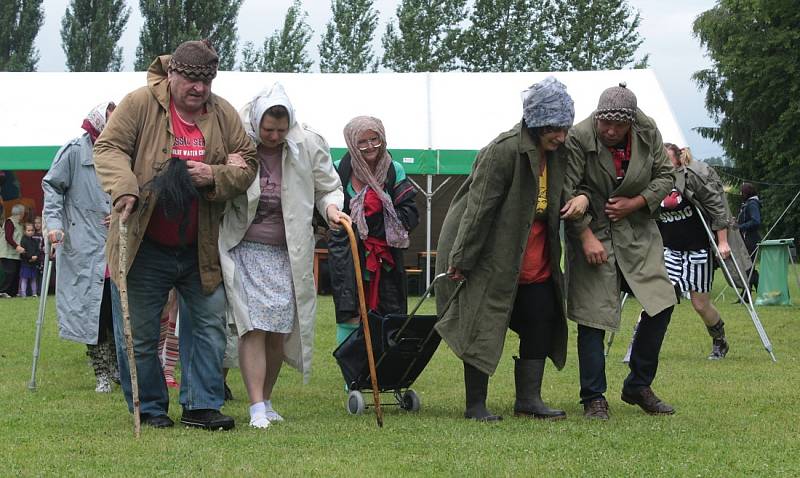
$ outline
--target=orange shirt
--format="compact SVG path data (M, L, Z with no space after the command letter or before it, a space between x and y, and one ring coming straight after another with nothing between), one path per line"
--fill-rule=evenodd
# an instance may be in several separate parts
M547 222L543 220L535 220L530 231L522 261L521 269L518 281L519 284L544 283L551 275L547 234ZM539 178L539 189L535 216L540 217L546 215L547 201L547 170L545 160L541 157L542 166Z

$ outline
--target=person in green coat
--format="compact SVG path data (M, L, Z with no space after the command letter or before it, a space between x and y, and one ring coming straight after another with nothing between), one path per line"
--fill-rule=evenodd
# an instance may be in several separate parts
M662 200L670 191L674 182L674 169L667 157L657 125L637 107L636 95L622 84L603 91L595 112L570 130L565 145L568 157L564 189L565 199L581 193L589 198L588 212L580 221L569 221L567 225L568 287L567 316L578 324L578 350L581 400L586 418L609 419L608 404L604 396L607 388L603 342L605 331L615 332L620 326L620 291L633 293L644 309L629 363L630 372L623 385L622 400L639 406L649 414L672 414L675 410L656 396L650 387L656 374L660 349L677 298L665 270L661 237L653 217Z
M565 412L547 407L541 399L540 392L546 357L550 357L559 370L565 365L567 332L563 303L563 276L560 268L561 250L559 235L560 215L581 216L588 202L587 197L576 198L560 212L559 207L566 165L560 156L567 131L574 119L574 104L564 85L553 77L549 77L523 93L523 117L521 122L498 136L479 152L470 175L455 195L443 224L438 247L437 274L446 272L453 281L437 281L436 296L440 315L460 280L466 281L455 300L436 325L436 330L463 362L466 400L465 418L493 422L502 418L487 410L486 403L489 375L493 374L501 357L508 327L520 334L519 358L515 357L516 401L514 407L515 415L546 419L564 419Z

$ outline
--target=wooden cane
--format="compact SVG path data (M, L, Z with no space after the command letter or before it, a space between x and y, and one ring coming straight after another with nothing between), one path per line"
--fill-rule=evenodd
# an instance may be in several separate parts
M375 361L373 351L364 291L359 252L357 242L351 226L350 222L342 219L341 223L348 235L355 269L360 317L363 325L366 347L368 361L377 423L379 427L383 427L383 416L381 407L379 390L377 381Z
M123 323L123 331L125 340L129 369L132 392L132 397L134 412L134 436L139 439L141 427L140 405L137 372L130 319L127 285L128 260L127 256L128 234L128 225L120 220L119 225L119 289Z

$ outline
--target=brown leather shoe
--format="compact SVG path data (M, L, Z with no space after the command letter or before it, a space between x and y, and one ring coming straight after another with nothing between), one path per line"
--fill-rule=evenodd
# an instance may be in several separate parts
M671 415L675 413L674 408L657 397L650 387L643 387L636 391L622 390L621 399L625 402L632 405L637 405L647 413L653 415Z
M603 398L598 398L585 403L584 404L584 417L587 419L609 420L609 409L608 402Z

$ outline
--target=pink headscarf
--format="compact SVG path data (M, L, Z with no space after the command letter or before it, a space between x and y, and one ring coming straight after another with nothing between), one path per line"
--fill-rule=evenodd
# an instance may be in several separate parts
M379 119L367 116L359 116L352 119L344 128L344 137L351 157L352 175L366 185L350 202L351 216L355 222L360 236L362 240L366 239L368 230L364 214L364 200L368 188L372 189L380 199L383 206L384 224L387 244L391 247L400 248L407 248L409 244L408 232L403 226L397 215L391 198L384 190L384 185L389 167L393 167L391 158L386 149L386 138L384 126ZM360 134L370 130L376 132L380 138L381 144L379 151L377 164L374 172L370 169L357 145L357 139Z

